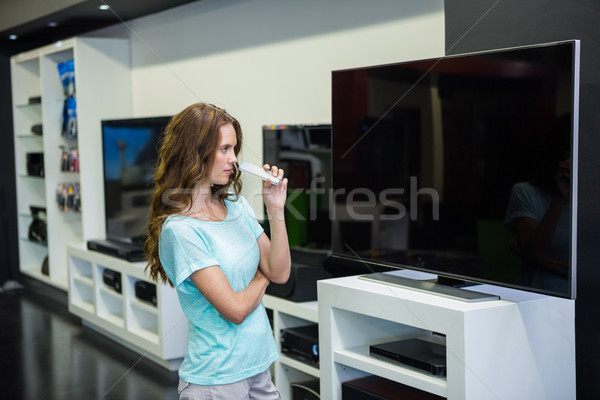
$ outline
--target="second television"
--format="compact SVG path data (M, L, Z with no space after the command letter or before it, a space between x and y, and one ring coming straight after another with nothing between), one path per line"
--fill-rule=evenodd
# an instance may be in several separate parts
M106 239L142 245L147 235L146 228L149 206L149 198L156 160L159 140L171 117L163 116L157 117L123 119L102 121L103 160L106 232Z

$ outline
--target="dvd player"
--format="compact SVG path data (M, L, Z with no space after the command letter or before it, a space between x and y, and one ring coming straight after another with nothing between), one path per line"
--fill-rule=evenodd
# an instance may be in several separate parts
M313 366L319 368L318 324L314 323L306 326L283 329L280 337L282 353L290 357L302 362Z
M97 251L102 253L120 258L132 262L141 261L145 261L145 255L143 247L137 244L127 243L109 239L104 240L89 240L87 243L87 249Z
M419 369L435 376L446 376L446 346L441 344L419 338L412 338L398 341L373 345L370 346L370 355L379 359L390 360L405 365Z

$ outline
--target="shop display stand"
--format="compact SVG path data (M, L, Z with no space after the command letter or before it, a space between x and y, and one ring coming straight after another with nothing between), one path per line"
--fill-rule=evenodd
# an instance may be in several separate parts
M102 172L101 119L124 117L131 115L131 81L129 40L123 39L89 37L68 39L11 57L11 71L15 157L20 269L22 273L64 290L68 289L68 275L66 246L70 243L103 237L105 232ZM75 96L77 103L77 138L66 139L61 134L63 104L65 97L57 65L70 59L74 59L75 79ZM59 183L80 183L81 212L66 212L60 209L56 201L56 190ZM28 240L28 228L32 221L30 206L46 208L48 242L42 243ZM61 172L61 146L68 148L78 147L80 172ZM44 176L32 176L27 173L27 153L44 153ZM42 124L43 135L32 133L31 126ZM48 274L42 273L42 263L48 255Z
M318 368L285 355L281 353L281 330L289 328L304 326L318 322L318 308L317 301L305 302L298 303L278 297L269 295L265 295L263 299L264 307L273 312L273 318L272 325L276 346L280 356L278 360L272 365L273 377L274 382L280 393L283 400L292 400L292 395L291 384L319 378L320 373Z
M321 398L334 400L341 399L341 382L369 375L377 375L449 399L558 399L575 398L574 300L570 300L486 285L475 286L475 290L500 296L501 300L470 303L412 290L369 281L355 276L318 281L319 311ZM369 345L409 338L426 336L435 334L446 338L447 377L439 377L389 361L380 360L369 355Z
M187 349L188 335L188 322L180 306L176 291L167 284L156 284L156 305L135 297L135 282L140 281L151 282L144 270L146 264L142 262L132 263L100 253L87 250L85 243L68 245L69 270L69 311L81 318L85 324L170 370L177 370ZM121 293L103 281L103 273L106 268L121 274Z

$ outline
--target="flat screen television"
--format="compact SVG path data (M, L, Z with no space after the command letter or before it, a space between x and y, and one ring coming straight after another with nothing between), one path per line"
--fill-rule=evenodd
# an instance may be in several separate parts
M293 252L292 257L299 251L311 252L328 256L331 251L331 223L329 217L329 208L331 188L331 124L292 124L288 125L263 125L263 162L283 168L288 179L288 198L285 215L290 247L297 252Z
M158 145L161 135L171 117L163 116L158 117L105 120L101 122L102 132L106 238L110 240L114 240L142 245L147 235L146 227L149 207L149 200L154 169L157 158Z
M579 42L574 40L392 64L333 71L332 76L332 267L337 275L401 269L417 270L461 281L491 284L567 298L575 298L579 64Z

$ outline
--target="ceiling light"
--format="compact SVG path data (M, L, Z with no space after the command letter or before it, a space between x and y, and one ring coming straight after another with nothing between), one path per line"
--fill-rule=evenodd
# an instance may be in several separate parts
M19 36L13 34L9 36L9 39L12 40L16 40L18 37Z
M110 6L106 4L103 4L99 6L99 9L102 10L107 10L111 7Z

